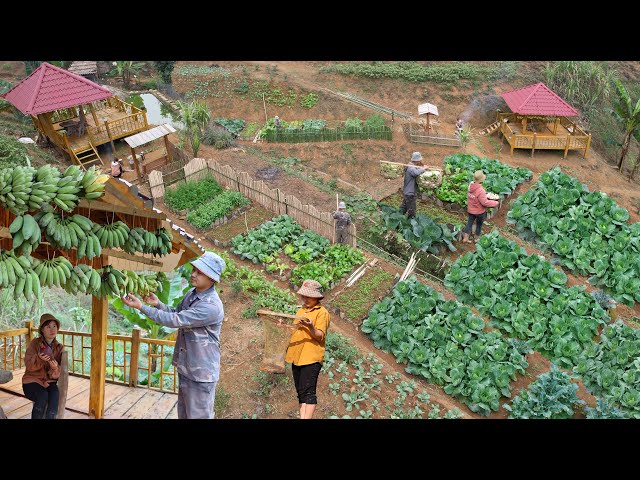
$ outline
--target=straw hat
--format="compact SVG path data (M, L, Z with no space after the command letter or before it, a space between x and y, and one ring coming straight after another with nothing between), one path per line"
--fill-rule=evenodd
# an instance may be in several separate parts
M474 172L473 179L474 182L478 183L482 183L486 179L486 175L484 174L482 170L477 170L479 171Z
M47 324L52 320L56 322L59 331L61 323L60 322L56 317L49 313L45 313L41 316L40 321L40 323L38 331L41 336L43 335L42 331L43 327Z
M305 280L300 289L296 293L303 296L314 298L318 298L322 299L324 297L320 291L321 286L320 283L314 280Z

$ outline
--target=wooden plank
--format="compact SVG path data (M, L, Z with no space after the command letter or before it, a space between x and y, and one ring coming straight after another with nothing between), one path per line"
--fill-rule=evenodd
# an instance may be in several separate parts
M92 201L90 202L84 199L81 199L78 205L79 208L84 208L93 210L102 211L121 213L129 215L133 215L138 217L159 219L160 220L166 220L167 215L163 213L159 213L151 209L140 207L135 207L111 204L103 201Z
M102 249L102 253L103 255L115 257L147 265L157 266L161 267L164 264L161 262L141 255L147 255L151 256L153 254L132 255L127 253L123 251L110 249ZM138 267L134 265L130 270L144 270L144 267Z
M107 411L105 408L105 413L103 418L123 418L123 415L136 403L144 396L146 389L140 388L129 388L116 402L111 405Z
M177 405L178 395L173 393L164 393L161 398L157 399L154 404L152 408L145 412L141 418L146 419L165 419L173 408Z
M128 393L131 388L124 385L119 385L108 383L105 390L105 405L104 409L105 411L115 404L123 397Z
M92 299L92 327L91 350L91 370L90 375L91 379L89 407L89 414L95 418L102 418L104 406L104 394L106 370L106 348L108 317L108 298L98 298L94 296ZM102 254L100 259L104 262L104 257Z
M138 401L128 410L123 414L122 418L142 418L148 410L150 410L163 394L163 393L150 390L146 390L145 395Z
M166 419L178 419L177 408L177 401L176 404L167 415Z
M2 407L4 411L8 418L15 418L14 411L23 407L28 404L29 408L29 412L32 408L33 403L30 400L23 396L17 395L11 395L12 398L8 398L2 401Z

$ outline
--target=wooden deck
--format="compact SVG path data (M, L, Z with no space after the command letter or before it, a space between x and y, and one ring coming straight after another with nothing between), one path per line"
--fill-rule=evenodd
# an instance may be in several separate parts
M110 383L106 383L105 389L104 414L104 419L177 419L177 395L173 393L165 393L143 388L134 388ZM14 377L12 381L6 384L0 385L0 405L9 419L31 419L32 402L24 397L22 389L22 377L24 373L24 368L13 372ZM88 419L89 393L90 384L88 379L70 375L66 405L65 419Z

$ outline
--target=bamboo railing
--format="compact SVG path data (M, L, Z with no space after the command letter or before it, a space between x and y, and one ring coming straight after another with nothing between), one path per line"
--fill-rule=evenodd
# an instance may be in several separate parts
M167 347L172 349L175 345L175 341L158 339L142 338L140 329L134 329L131 336L108 334L106 353L108 367L106 378L108 382L136 387L144 387L159 391L177 393L177 376L174 368L170 363L173 351L166 351ZM0 331L0 369L13 371L24 367L24 355L36 329L31 321L27 321L24 328L4 331ZM60 330L57 338L69 353L69 374L89 379L91 367L91 333ZM146 372L145 378L141 378L140 371ZM156 377L157 381L150 381L150 377Z
M535 132L519 133L510 124L519 122L521 117L516 116L515 114L499 113L497 118L500 123L500 131L503 135L511 147L511 155L513 155L513 150L517 148L524 149L531 149L533 155L536 149L564 150L564 157L565 159L569 150L583 150L583 157L586 158L590 145L591 139L591 135L587 133L576 124L565 117L558 117L558 123L562 128L562 132L570 131L569 132L556 134L539 134ZM553 124L547 124L548 128L552 129Z

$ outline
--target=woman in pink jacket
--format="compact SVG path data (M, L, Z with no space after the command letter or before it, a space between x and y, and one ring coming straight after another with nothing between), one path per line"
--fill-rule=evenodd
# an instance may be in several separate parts
M487 198L487 194L482 185L486 177L482 170L477 170L473 176L473 182L469 184L467 198L468 221L463 231L463 242L467 243L471 243L469 236L471 232L474 221L476 222L475 242L481 234L482 223L486 217L486 208L498 206L498 202Z

